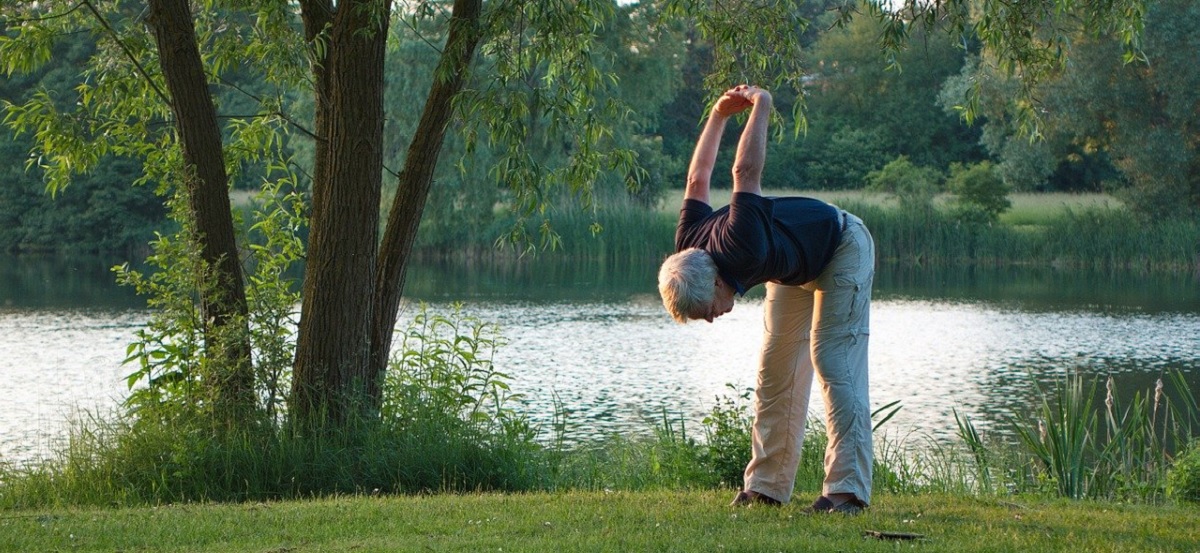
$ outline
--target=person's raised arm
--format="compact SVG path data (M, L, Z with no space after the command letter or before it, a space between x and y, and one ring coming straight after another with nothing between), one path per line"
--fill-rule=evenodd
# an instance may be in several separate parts
M710 115L698 140L691 161L688 172L684 198L697 200L710 204L710 181L721 137L728 116L720 115L714 110Z
M729 117L744 110L751 105L747 99L736 93L742 86L726 92L715 104L697 142L689 168L684 199L694 199L710 204L710 189L711 177L725 125Z
M766 157L767 135L772 106L772 98L767 91L753 86L735 88L733 92L753 106L745 128L740 138L733 168L733 192L746 192L762 195L761 180Z

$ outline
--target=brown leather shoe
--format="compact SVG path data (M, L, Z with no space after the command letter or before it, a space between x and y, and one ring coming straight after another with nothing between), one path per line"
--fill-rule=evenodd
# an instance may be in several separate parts
M745 490L738 493L730 505L733 506L746 506L756 504L775 506L783 505L780 501L755 491Z
M834 505L830 499L823 495L820 495L809 507L805 509L805 512L814 514L819 513L828 513L830 509L834 508Z
M869 506L855 498L854 498L832 508L827 512L832 513L838 513L851 516L860 514Z
M867 505L856 498L850 499L840 504L835 504L827 497L823 495L816 499L813 504L804 510L807 514L831 514L838 513L848 515L857 515L867 508Z

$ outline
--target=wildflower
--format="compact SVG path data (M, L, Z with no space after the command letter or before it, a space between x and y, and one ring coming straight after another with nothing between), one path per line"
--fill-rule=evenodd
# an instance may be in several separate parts
M1163 382L1161 378L1159 378L1156 383L1155 390L1154 402L1152 419L1156 418L1158 408L1160 404L1163 394L1164 386Z
M1105 404L1111 418L1113 413L1114 399L1114 380L1111 376L1107 379L1106 388L1106 395Z

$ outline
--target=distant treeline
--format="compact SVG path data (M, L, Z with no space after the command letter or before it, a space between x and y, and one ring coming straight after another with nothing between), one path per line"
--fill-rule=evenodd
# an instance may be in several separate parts
M1151 5L1140 60L1123 63L1118 40L1080 35L1068 70L1039 84L1039 119L1030 121L1025 106L1010 105L1016 83L991 67L972 42L954 42L938 32L914 38L908 48L889 61L880 54L878 21L859 17L842 29L831 24L833 0L815 0L804 7L810 24L802 33L809 72L799 97L789 90L775 91L779 113L787 115L802 100L804 123L783 118L768 157L766 184L773 189L841 190L867 187L868 176L900 158L927 171L934 191L959 167L973 167L987 161L1009 191L1108 192L1120 197L1139 221L1194 218L1200 207L1199 122L1194 116L1200 92L1194 67L1200 8L1184 0L1165 0ZM618 17L597 39L596 56L604 56L619 83L616 93L629 109L615 128L611 146L633 150L645 173L604 175L594 201L607 215L595 218L573 198L562 198L554 228L582 227L590 234L596 221L608 230L629 225L602 221L628 209L652 213L667 190L681 187L702 116L718 91L704 89L701 77L712 60L709 46L690 29L657 30L653 41ZM6 129L0 133L0 250L11 252L44 251L139 252L166 221L166 212L151 186L130 186L141 174L138 160L115 158L52 197L46 192L29 135L15 137ZM467 244L489 246L515 222L506 209L505 176L495 170L485 137L472 144L452 131L425 211L417 246L430 251ZM398 139L384 146L387 167L400 168L405 153L400 146L413 132L438 53L415 34L395 31L396 55L388 56L389 83L404 83L388 90L386 133ZM81 62L94 47L94 37L77 35L60 44L50 64L35 75L0 79L0 100L17 104L45 90L65 106L72 105ZM221 114L247 117L257 78L247 74L216 93ZM256 190L266 173L263 167L238 167L234 188ZM548 140L533 150L551 166L570 153ZM960 108L974 88L980 93L974 124L964 124ZM312 150L302 137L288 146L302 167ZM714 186L728 186L728 172L719 170ZM1019 236L996 239L1006 245L1026 239ZM733 148L726 148L720 163L726 168ZM732 124L725 141L731 144L738 127ZM631 242L645 243L645 235L631 234ZM948 259L962 257L938 245ZM1049 255L1030 246L1026 255ZM296 91L302 107L305 92Z

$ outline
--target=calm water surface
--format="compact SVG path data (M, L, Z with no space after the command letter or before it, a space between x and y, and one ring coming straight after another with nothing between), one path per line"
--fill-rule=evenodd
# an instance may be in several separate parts
M1114 376L1124 396L1149 389L1166 370L1183 370L1195 390L1200 391L1200 284L1193 275L1097 274L1044 270L918 269L881 266L877 280L871 339L872 402L877 406L899 400L904 407L888 425L890 438L908 441L952 438L954 409L972 416L985 431L1003 431L1003 417L1034 402L1035 382L1049 383L1070 371ZM525 395L525 409L536 420L550 425L557 400L568 413L571 441L582 441L613 433L646 433L665 413L699 434L699 421L720 397L752 386L761 329L761 290L740 301L732 312L713 323L674 324L662 310L654 287L655 261L616 264L582 263L555 258L515 263L424 263L412 268L401 324L406 324L423 301L434 311L449 312L459 300L467 314L498 325L506 344L495 353L496 367L512 376L512 389ZM148 316L137 297L113 285L104 262L0 258L0 460L21 462L42 457L61 440L70 418L111 409L125 396L124 348ZM817 392L809 408L818 412L824 407Z

